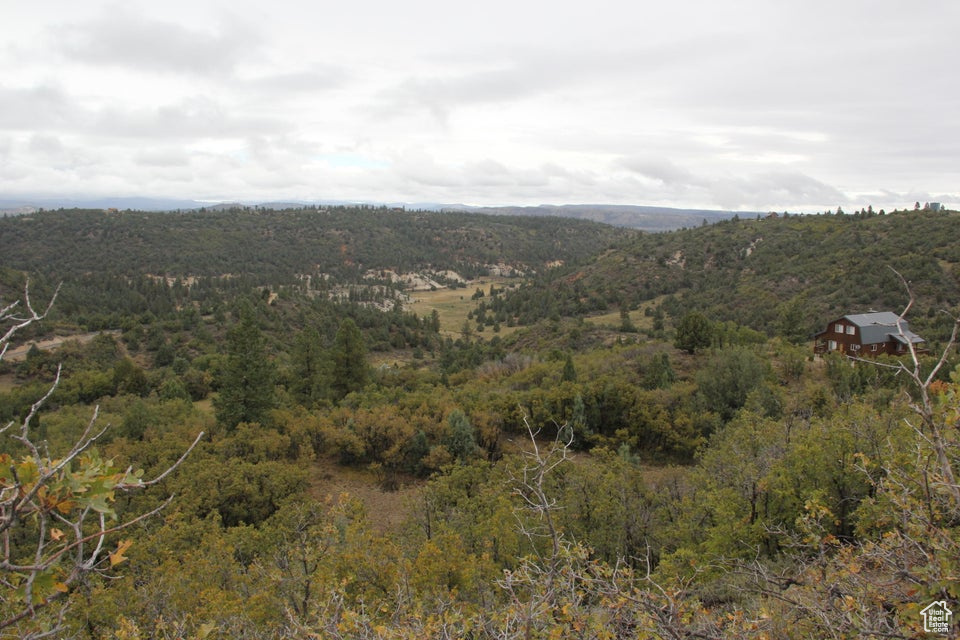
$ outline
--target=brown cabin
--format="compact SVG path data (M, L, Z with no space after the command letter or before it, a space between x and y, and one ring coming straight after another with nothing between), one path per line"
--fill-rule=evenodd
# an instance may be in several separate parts
M832 322L822 331L815 336L814 351L817 354L836 352L847 355L866 357L878 356L882 354L901 355L909 352L908 344L912 344L917 351L925 351L922 346L925 341L918 335L910 331L908 322L892 312L869 312L871 313L846 315Z

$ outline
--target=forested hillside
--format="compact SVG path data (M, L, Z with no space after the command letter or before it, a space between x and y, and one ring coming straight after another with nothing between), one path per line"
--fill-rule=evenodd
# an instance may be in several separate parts
M473 215L458 213L410 212L385 208L351 207L314 208L279 210L242 209L177 213L88 210L60 210L0 219L0 234L5 248L1 266L32 275L36 289L49 292L56 283L63 283L60 304L53 312L89 329L114 329L120 327L120 317L149 313L159 317L187 304L208 315L251 289L305 292L325 298L333 296L368 302L394 300L402 287L388 272L424 274L439 286L463 286L464 281L492 271L527 276L561 264L579 262L637 233L585 221ZM17 277L7 277L7 284L16 283Z
M5 245L4 265L64 278L77 274L105 271L131 277L146 273L181 278L189 277L250 276L259 284L276 285L290 282L296 275L316 271L340 277L355 278L368 269L388 268L403 271L428 268L461 271L467 278L483 272L485 266L505 262L522 270L542 270L548 262L586 259L616 241L636 233L586 221L471 215L460 213L410 212L382 207L313 207L304 209L264 210L243 209L160 213L131 211L59 210L0 219L0 233Z
M525 316L546 317L552 309L563 315L597 312L619 303L631 309L655 301L676 318L691 310L702 311L714 319L739 323L767 334L803 339L820 330L828 319L872 309L900 309L904 294L894 270L909 280L924 311L912 321L941 335L950 319L936 313L937 306L960 298L960 216L945 212L905 211L882 215L874 213L734 219L692 229L638 236L627 245L603 253L587 266L550 272L505 301L507 310L525 310Z
M0 637L109 639L296 638L923 638L922 609L937 600L960 606L960 375L954 332L958 310L956 214L923 213L738 220L665 234L645 235L577 221L336 209L325 211L167 213L50 212L0 221L1 306L0 421L9 425L0 443ZM806 335L832 317L873 306L902 311L913 296L910 325L928 338L929 352L865 362L814 356ZM384 272L457 270L437 287L457 287L432 310ZM491 269L508 265L526 274L463 282ZM29 344L49 334L65 339L55 350Z

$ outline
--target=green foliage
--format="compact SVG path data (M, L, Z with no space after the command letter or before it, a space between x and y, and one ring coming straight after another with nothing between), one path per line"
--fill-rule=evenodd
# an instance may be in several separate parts
M568 427L572 430L573 438L571 446L576 449L586 448L591 442L594 433L588 425L585 404L581 395L577 394L573 400L570 416L567 422Z
M805 292L795 296L779 305L776 329L776 334L795 344L801 344L808 340L810 333L809 329L825 321L811 316L811 296Z
M202 518L216 512L227 527L243 524L258 524L274 513L282 502L290 496L303 491L306 487L307 471L277 460L251 462L241 458L229 458L218 464L197 464L184 468L184 473L189 475L194 487L190 494L181 500L182 508L191 510L195 516Z
M145 372L129 358L124 358L117 363L114 367L113 376L113 384L118 394L128 394L140 396L146 395L149 391L149 384Z
M347 318L341 325L336 334L331 356L333 380L331 386L337 399L341 399L351 392L359 391L366 385L369 375L369 366L366 360L366 349L362 335L352 319Z
M294 397L304 406L313 407L322 402L328 395L331 375L329 359L323 348L319 332L313 328L307 328L297 336L293 346L291 373L289 388Z
M207 371L199 370L191 367L184 372L181 377L183 384L191 399L195 401L199 401L205 399L210 392L212 387L213 379L212 375Z
M147 638L420 637L913 637L919 607L937 598L956 599L960 551L956 404L959 379L948 375L950 361L920 357L925 386L892 358L875 365L812 356L801 342L845 280L845 260L867 273L844 239L877 264L870 242L882 245L900 224L884 227L873 217L734 222L631 240L629 250L613 248L590 264L545 271L538 282L480 292L464 339L440 335L438 314L422 320L396 306L392 285L380 273L382 292L354 286L329 299L339 284L364 280L356 264L376 264L363 238L391 238L401 227L362 213L313 246L296 244L268 270L187 281L92 274L67 290L65 319L122 331L122 344L108 334L66 344L55 356L38 349L4 368L0 415L24 423L55 452L82 434L97 401L102 421L117 425L98 439L99 451L62 468L78 491L69 507L90 509L82 533L162 506L162 496L121 492L102 475L143 467L150 478L173 464L200 429L221 425L162 486L178 498L166 513L123 536L107 535L98 570L115 557L125 577L93 571L70 583L67 563L7 579L9 609L71 587L65 634L88 639ZM437 238L437 260L479 271L474 255L493 255L496 238L519 227L483 219L483 239L428 215L412 224L410 248L381 246L383 265L394 268L421 251L421 223ZM24 517L20 536L9 536L10 559L25 567L39 538L54 552L62 527L60 489L36 498L50 516ZM267 245L296 221L322 228L341 215L213 213L259 234ZM653 333L625 336L607 321L561 319L609 307L624 311L652 298ZM923 251L937 255L937 269L960 263L960 253L922 240L899 240L919 250L898 260L909 269L932 268ZM25 485L34 477L30 453L8 438L1 454ZM329 280L307 264L296 283L288 280L297 255L316 254L328 241L337 245L320 257ZM897 285L875 274L848 298L882 298ZM28 415L63 361L63 377L43 416ZM242 260L222 256L182 270L225 274ZM658 341L666 314L679 319L676 346L696 358ZM490 338L486 327L531 322L542 316L555 319ZM113 231L119 219L79 217L76 227ZM952 296L950 283L919 291L920 304ZM921 323L949 335L950 317L927 311ZM815 260L807 245L843 244L835 257ZM112 311L96 312L79 292L111 297ZM50 606L19 632L34 632L57 617ZM766 249L798 254L795 274ZM684 320L698 317L695 347L686 347ZM209 243L208 221L180 214ZM259 249L248 248L241 258L258 265ZM241 297L257 301L235 315ZM213 412L203 399L218 390ZM335 496L348 486L358 497ZM140 218L150 236L152 217Z
M947 339L949 328L928 324L923 315L929 308L939 312L947 301L960 300L960 286L955 276L960 259L960 231L956 213L945 214L899 212L882 216L809 215L753 220L725 221L703 227L639 236L591 261L540 275L536 281L503 295L502 307L513 310L519 322L526 325L556 313L573 316L599 312L608 303L623 300L630 307L661 298L663 309L678 319L692 311L702 312L716 322L732 322L771 336L776 334L796 343L804 341L832 318L872 308L898 310L904 303L901 285L888 267L896 268L913 285L917 301L913 329L928 339Z
M759 386L769 374L767 365L754 351L746 348L739 347L717 351L703 369L697 372L698 394L705 409L717 413L725 420L731 419L738 409L744 406L750 393Z
M274 367L267 357L263 337L249 305L241 309L240 321L227 334L227 352L220 380L218 397L214 401L218 421L228 429L232 429L242 422L252 423L265 421L268 411L275 405L274 390Z
M650 361L643 374L643 384L645 388L651 389L668 388L676 381L676 374L670 362L669 354L665 352L658 352Z
M103 460L95 449L70 451L71 466L39 454L34 448L32 454L16 459L6 453L0 454L0 462L5 470L0 478L0 535L3 539L3 584L0 590L0 633L5 637L41 637L42 632L59 630L58 617L43 615L46 609L70 593L83 575L96 567L113 567L126 559L123 555L132 542L122 541L111 550L95 543L107 536L106 520L116 523L115 501L117 492L142 486L139 473L118 469L112 460ZM84 549L86 540L94 541L91 549Z
M709 320L700 312L689 312L681 319L676 328L674 346L691 354L710 346L713 340L713 327Z
M159 397L166 400L183 399L189 400L191 396L183 382L177 376L172 376L167 378L162 382L157 391Z
M645 485L641 468L629 456L623 457L602 449L594 451L594 457L589 464L577 465L559 474L557 492L559 502L557 511L559 524L567 536L588 546L592 551L592 557L613 563L625 558L627 562L634 562L650 551L649 546L656 543L657 516L654 497Z
M568 354L564 361L563 369L561 375L561 382L576 382L577 378L577 373L572 356Z
M465 414L457 408L448 416L449 436L446 442L447 449L456 460L462 463L467 461L474 457L478 450L474 428Z
M94 444L107 429L97 427L98 412L95 408L83 427L65 436L53 424L49 426L49 439L38 440L37 426L39 412L50 401L62 378L59 367L53 380L20 420L8 422L0 431L10 431L11 438L0 448L0 621L1 637L41 638L64 634L70 594L82 589L89 575L105 574L128 560L126 554L135 541L116 537L120 533L130 533L134 525L161 510L169 501L144 512L128 511L118 494L130 494L154 484L178 465L168 466L157 480L143 481L144 471L103 458ZM29 286L25 284L22 301L0 307L0 359L5 355L11 339L19 331L41 321L46 317L31 305ZM101 369L108 367L118 356L113 338L97 336L87 350L90 364ZM74 377L76 396L101 397L107 372L86 370Z
M637 328L630 317L628 309L623 305L620 310L620 331L627 333L637 333Z
M204 315L253 288L276 287L329 295L336 284L354 284L375 279L379 285L393 287L382 277L370 277L364 272L429 270L441 284L458 282L443 275L450 269L469 279L483 274L487 265L506 263L540 270L551 261L580 262L624 236L624 230L585 221L543 217L487 216L454 212L409 212L383 207L309 207L276 211L260 211L242 208L225 211L157 212L50 211L0 220L0 237L4 237L4 265L14 265L55 282L65 281L56 314L72 318L90 330L119 327L123 317L148 313L160 319L180 315L185 330L192 331L196 311Z

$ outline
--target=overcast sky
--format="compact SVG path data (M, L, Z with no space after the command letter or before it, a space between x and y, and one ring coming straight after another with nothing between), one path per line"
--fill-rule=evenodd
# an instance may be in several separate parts
M877 210L939 200L960 207L960 2L913 0L742 0L584 0L454 2L450 0L117 1L37 0L0 5L0 197L29 195L154 196L236 201L344 199L481 204L606 203L755 210L815 211L871 205Z

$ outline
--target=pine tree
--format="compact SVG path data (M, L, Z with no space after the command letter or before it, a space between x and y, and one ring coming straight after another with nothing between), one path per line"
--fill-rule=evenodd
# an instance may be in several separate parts
M674 344L677 348L692 354L697 350L709 347L712 341L713 328L711 322L700 312L689 312L682 318L676 329Z
M457 409L450 413L448 420L450 435L446 443L449 451L459 462L467 462L477 451L475 431L468 418L461 409Z
M575 382L577 379L577 375L574 363L571 355L567 354L566 360L565 360L561 376L561 381L566 382Z
M313 407L328 394L329 362L322 346L319 332L313 328L307 328L297 336L291 356L291 368L292 378L290 384L290 389L296 399L306 407Z
M332 356L333 376L331 387L337 399L341 399L351 392L359 391L366 385L369 375L368 365L366 361L366 349L362 334L353 320L347 317L342 323L335 337Z
M275 406L274 367L266 355L263 336L254 318L252 308L248 305L241 308L240 321L227 334L227 355L223 369L219 396L213 401L218 422L231 430L242 422L253 423L263 423L269 410Z
M676 379L676 375L672 367L669 356L666 352L660 352L653 357L643 377L643 386L648 389L668 388Z
M574 399L570 417L567 423L567 428L572 429L573 435L572 446L577 449L587 449L593 436L593 432L587 424L586 409L581 393L577 393Z

